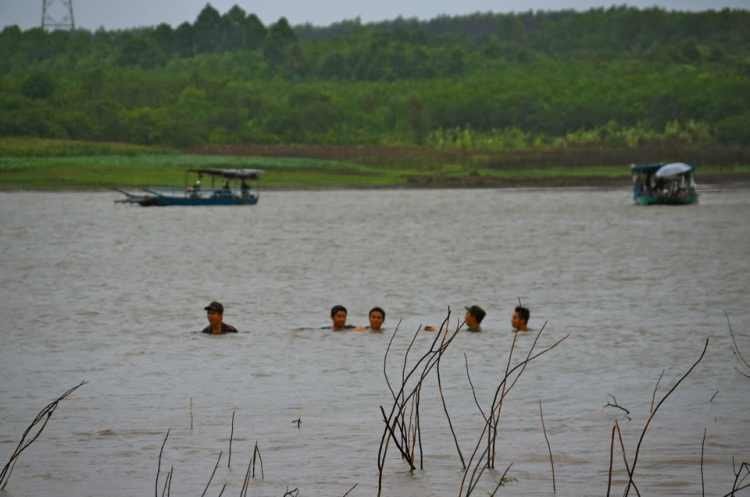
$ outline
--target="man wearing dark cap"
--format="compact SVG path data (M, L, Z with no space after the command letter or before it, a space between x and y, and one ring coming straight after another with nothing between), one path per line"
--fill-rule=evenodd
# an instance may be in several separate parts
M472 331L476 332L481 331L480 325L486 314L486 313L480 306L474 305L470 307L464 307L467 311L465 318L465 322L467 327L467 331Z
M207 318L210 324L202 330L203 333L212 334L237 333L238 330L232 326L223 322L223 315L224 309L221 303L214 301L204 308L207 312Z

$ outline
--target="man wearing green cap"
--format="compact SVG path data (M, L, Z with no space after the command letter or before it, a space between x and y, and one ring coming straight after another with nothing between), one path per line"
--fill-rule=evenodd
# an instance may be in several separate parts
M477 332L481 331L480 325L486 314L486 313L480 306L474 305L470 307L465 307L467 312L465 318L465 322L467 327L467 331Z

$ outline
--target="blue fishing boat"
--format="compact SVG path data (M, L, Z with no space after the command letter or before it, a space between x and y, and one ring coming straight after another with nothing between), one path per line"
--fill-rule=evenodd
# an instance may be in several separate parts
M636 204L645 205L661 204L686 205L698 202L698 194L695 179L695 168L685 163L677 162L673 163L659 163L644 165L631 165L631 170L634 186L634 200Z
M144 188L142 194L134 194L115 188L113 189L121 193L126 197L115 200L115 203L130 203L145 206L204 206L227 205L256 205L259 199L260 181L263 170L255 169L187 169L186 174L185 187L181 188L167 187L154 187ZM197 179L192 185L188 184L188 175L197 175ZM210 178L210 186L203 181L204 177Z

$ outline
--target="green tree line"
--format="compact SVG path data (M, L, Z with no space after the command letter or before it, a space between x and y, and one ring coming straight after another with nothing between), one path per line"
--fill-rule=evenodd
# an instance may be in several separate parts
M738 10L684 12L618 7L577 12L571 11L443 16L427 21L404 19L365 24L356 19L321 27L306 25L292 27L284 17L268 26L236 5L222 15L208 3L193 22L117 31L48 31L8 26L0 34L0 135L94 140L187 147L203 144L315 144L424 145L447 147L526 148L575 147L597 145L632 148L655 142L721 145L750 145L750 11Z

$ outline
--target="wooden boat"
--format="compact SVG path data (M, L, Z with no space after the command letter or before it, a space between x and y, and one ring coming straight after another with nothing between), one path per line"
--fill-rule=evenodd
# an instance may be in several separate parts
M631 165L631 170L634 186L634 200L636 204L645 205L661 204L686 205L698 202L698 194L695 179L695 168L687 164L677 162L673 163L659 163L644 165Z
M130 203L145 206L202 206L225 205L256 205L259 199L260 180L263 170L255 169L187 169L185 188L163 187L151 187L142 189L146 194L135 194L114 188L113 189L123 194L124 198L115 200L115 203ZM188 178L190 174L197 175L197 179L192 186L188 186ZM201 182L204 176L211 177L210 187ZM222 185L217 187L217 182Z

